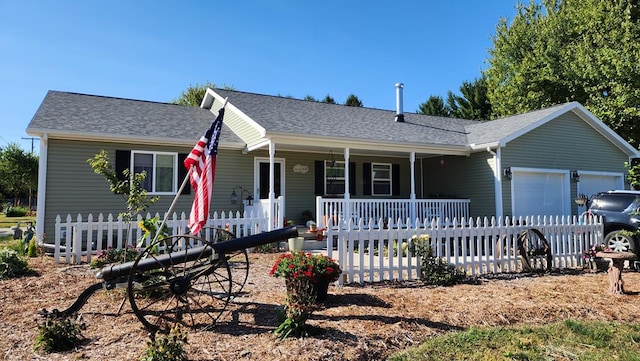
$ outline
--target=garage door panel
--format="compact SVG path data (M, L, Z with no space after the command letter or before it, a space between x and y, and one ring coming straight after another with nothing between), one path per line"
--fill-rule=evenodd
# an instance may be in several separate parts
M549 215L564 215L567 195L565 191L566 175L562 173L528 172L514 172L512 180L512 192L513 212L516 217L523 216L540 215L544 216Z

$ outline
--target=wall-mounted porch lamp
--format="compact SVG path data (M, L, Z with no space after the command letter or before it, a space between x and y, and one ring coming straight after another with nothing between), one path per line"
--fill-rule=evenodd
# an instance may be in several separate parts
M575 171L571 171L571 179L576 183L580 181L580 176L577 170L573 170Z
M235 186L232 190L231 197L230 195L230 200L231 204L237 204L238 200L238 195L235 190L239 190L241 199L243 198L245 193L247 194L246 201L247 199L247 206L251 206L253 202L253 197L249 191L243 187L241 186Z
M503 175L505 179L510 180L512 179L512 172L510 167L508 167L503 169Z

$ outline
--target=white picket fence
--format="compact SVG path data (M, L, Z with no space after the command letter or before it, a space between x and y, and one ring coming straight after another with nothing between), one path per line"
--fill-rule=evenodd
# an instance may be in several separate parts
M494 273L506 273L520 271L522 267L521 261L517 255L517 239L522 232L531 228L540 230L551 246L552 259L552 268L564 268L577 267L583 265L582 252L594 244L602 242L603 225L601 219L592 219L588 223L576 217L530 217L514 219L481 218L441 223L435 219L430 223L413 222L400 220L396 222L379 220L375 222L371 219L366 223L362 220L357 224L350 223L340 229L329 226L326 232L327 255L337 260L343 271L343 277L339 280L340 284L357 282L362 283L389 280L410 280L419 278L420 263L418 258L411 254L408 241L415 235L428 234L436 256L443 258L471 276ZM377 227L384 224L396 224L394 228Z
M74 218L69 214L64 221L59 215L55 221L54 243L40 243L46 250L52 253L56 263L64 262L68 264L74 263L89 262L99 251L109 248L122 248L130 246L143 248L148 246L151 240L149 237L143 238L144 232L138 226L138 222L143 218L140 214L136 221L126 222L121 217L110 214L106 215L100 214L96 217L91 214L85 217L79 214ZM226 228L239 238L267 230L268 220L265 215L256 215L237 212L221 213L216 212L211 215L205 226L206 227ZM186 234L188 217L184 212L179 215L174 212L167 221L170 235ZM147 214L146 219L158 216L161 221L164 215L155 214L154 216ZM206 239L206 234L202 236Z

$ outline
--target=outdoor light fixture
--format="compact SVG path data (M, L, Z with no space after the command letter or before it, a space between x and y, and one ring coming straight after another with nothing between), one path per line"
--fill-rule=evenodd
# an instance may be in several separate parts
M503 175L506 179L511 180L512 178L512 172L510 167L508 167L503 169Z
M571 177L573 181L574 182L576 183L580 181L580 176L577 170L573 170L575 171L571 171Z
M584 206L586 205L588 201L588 197L583 193L580 193L577 198L574 200L576 204L580 207Z
M253 197L249 191L243 187L241 186L235 186L232 190L231 197L230 195L230 200L231 204L237 204L238 200L238 195L235 190L239 190L240 194L240 198L243 198L245 193L247 194L246 201L247 199L247 204L248 206L252 206L253 201Z

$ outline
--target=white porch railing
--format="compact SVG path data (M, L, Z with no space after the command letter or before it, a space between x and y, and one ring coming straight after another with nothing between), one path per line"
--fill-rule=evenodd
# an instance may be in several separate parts
M281 195L274 200L273 208L269 208L269 199L259 199L254 201L252 205L248 205L245 200L245 211L249 213L258 214L264 214L272 220L271 226L273 226L267 230L270 230L284 227L284 199Z
M316 197L316 211L318 227L322 228L327 226L330 222L335 225L346 224L350 218L357 225L362 219L366 222L370 219L396 220L401 219L419 220L430 222L434 219L449 220L469 218L469 199L353 199L347 200L343 199Z
M601 218L586 224L575 217L552 217L529 217L516 220L504 219L470 219L459 222L444 223L434 220L428 225L417 222L412 226L409 221L397 220L392 228L380 227L382 220L365 222L361 219L358 224L351 223L344 227L327 227L327 255L337 260L343 271L343 276L338 283L367 282L376 282L386 280L407 280L419 278L420 263L418 258L411 254L408 242L413 235L428 234L435 256L446 259L449 263L463 270L469 275L511 272L522 270L521 259L516 255L518 234L527 229L535 228L541 231L551 246L553 268L569 268L583 265L582 252L594 244L602 242L603 227Z
M84 261L91 262L91 258L101 250L108 248L122 248L128 246L136 246L140 244L142 248L147 247L151 241L148 237L142 240L144 233L138 226L138 222L142 217L138 216L138 221L127 223L122 218L109 214L105 217L102 213L95 217L90 213L86 218L79 214L74 220L69 214L64 221L60 216L56 217L53 243L41 243L45 250L53 252L54 261L58 263L62 262L79 264ZM228 214L215 212L211 216L204 227L227 228L238 237L242 237L268 230L268 218L262 214L229 212ZM184 234L187 227L188 216L184 212L179 215L175 213L167 220L170 235ZM151 214L147 214L146 218L151 218ZM206 234L202 235L206 240Z

